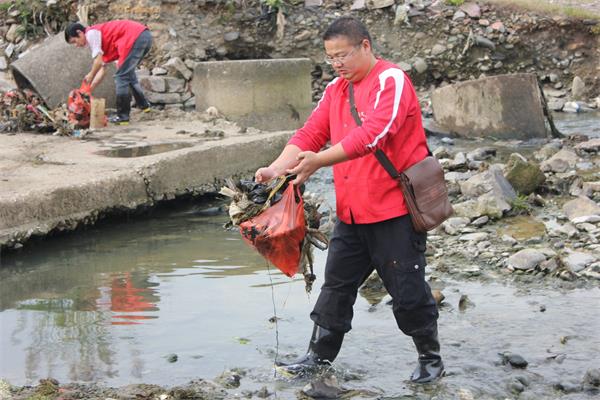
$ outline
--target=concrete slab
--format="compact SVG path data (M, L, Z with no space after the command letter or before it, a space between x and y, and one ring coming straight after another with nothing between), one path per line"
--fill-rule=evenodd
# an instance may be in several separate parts
M311 93L311 71L312 65L310 59L280 59L266 60L250 60L207 62L197 64L192 81L192 91L196 98L196 110L203 111L212 106L216 107L224 116L245 126L252 126L266 130L283 130L300 128L312 110Z
M449 85L435 90L431 96L434 118L437 124L442 128L463 137L494 137L504 139L523 139L548 137L549 133L546 128L542 105L541 96L535 74L513 74L496 76Z
M216 124L197 121L148 121L125 127L108 128L81 139L32 134L0 135L0 249L14 246L35 235L43 235L56 230L70 230L83 223L93 223L101 215L120 210L130 210L154 204L158 201L172 199L185 194L201 194L218 190L224 178L231 176L249 175L261 166L268 165L279 153L291 135L292 131L264 133L240 133L238 127L225 121ZM109 157L111 152L138 156L134 157ZM222 130L223 138L215 138L207 133Z

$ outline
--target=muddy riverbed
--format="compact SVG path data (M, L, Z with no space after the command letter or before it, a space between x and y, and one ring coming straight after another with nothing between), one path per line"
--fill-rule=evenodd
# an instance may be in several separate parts
M242 397L297 398L309 382L305 380L290 381L273 373L274 359L288 359L305 351L312 326L308 316L318 296L326 254L316 250L316 282L313 293L306 295L302 279L290 279L271 268L242 242L238 233L221 228L227 219L220 201L205 199L199 202L173 205L156 210L149 216L107 220L95 226L28 245L20 251L2 255L0 274L0 379L0 398L99 398L191 398L192 388L210 398L237 398ZM593 279L566 280L547 274L512 273L499 264L443 247L445 236L433 233L431 242L438 252L430 257L429 281L446 296L440 307L440 337L448 375L437 384L419 388L406 382L417 360L411 341L396 328L387 296L357 298L353 327L333 368L324 375L337 377L336 396L397 399L589 399L598 394L595 382L600 356L600 285ZM551 242L528 215L518 220L506 219L480 229L498 237L507 233L524 243ZM600 138L596 117L563 117L557 124L567 133L581 133ZM331 174L327 169L314 177L306 189L321 194L333 205ZM513 151L533 152L538 144L499 144L499 159ZM495 143L455 140L450 146L466 151ZM527 361L526 368L516 368L506 359L519 355ZM47 377L58 380L60 387L49 381L38 383ZM441 144L440 138L431 138L433 148ZM543 208L533 217L544 218Z

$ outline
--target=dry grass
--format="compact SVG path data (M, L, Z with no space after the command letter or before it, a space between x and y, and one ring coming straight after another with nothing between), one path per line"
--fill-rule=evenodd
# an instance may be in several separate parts
M585 19L593 19L600 20L600 0L483 0L484 2L497 4L510 5L539 12L550 15L559 15L576 18Z

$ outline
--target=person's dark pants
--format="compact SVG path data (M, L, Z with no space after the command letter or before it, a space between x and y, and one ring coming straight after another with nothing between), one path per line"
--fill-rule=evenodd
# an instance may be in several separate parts
M340 222L336 224L330 244L325 270L325 280L311 317L316 324L332 331L345 332L350 331L354 305L359 287L375 268L393 300L393 311L398 327L408 336L429 336L437 331L438 310L429 286L425 280L425 259L426 235L414 231L409 215L371 224L347 224Z
M145 97L141 86L139 83L135 72L137 67L148 53L152 46L152 36L149 30L144 30L136 40L129 54L116 72L114 77L115 79L117 103L117 114L121 120L129 120L131 97L132 92L138 108L145 109L149 107L149 103Z

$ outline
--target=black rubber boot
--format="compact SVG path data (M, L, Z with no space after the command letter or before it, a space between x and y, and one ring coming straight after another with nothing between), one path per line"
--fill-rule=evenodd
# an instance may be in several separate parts
M117 114L109 119L110 122L116 124L121 125L125 125L129 123L129 118L131 106L131 98L129 94L127 95L118 95L116 98L116 104Z
M276 362L276 367L277 371L289 377L297 377L313 373L317 371L318 367L331 364L337 356L340 350L343 341L344 333L332 331L315 324L307 353L300 358L290 363Z
M437 329L435 333L429 336L417 336L413 337L413 341L419 354L418 362L419 364L411 376L411 381L415 383L429 383L435 381L443 375L444 367L440 354L440 345L438 340Z

